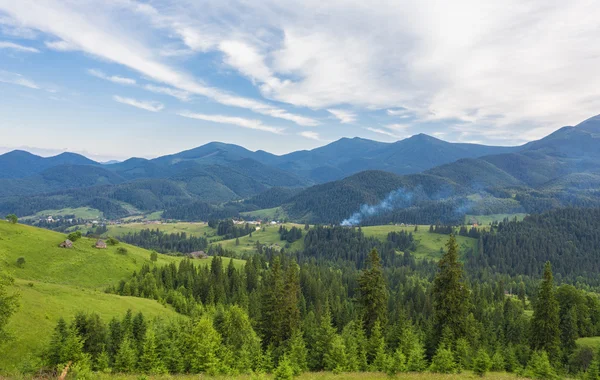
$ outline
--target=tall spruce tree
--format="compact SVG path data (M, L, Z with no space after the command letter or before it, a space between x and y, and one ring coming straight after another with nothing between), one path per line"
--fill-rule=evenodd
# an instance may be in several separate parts
M366 332L370 336L371 332L377 321L384 327L387 323L387 309L388 293L381 262L379 255L375 247L369 254L366 265L366 269L362 271L358 280L359 286L359 300L362 310L363 323Z
M441 339L444 332L451 334L451 339L454 340L466 336L467 332L467 324L470 306L470 292L466 282L462 264L458 261L459 249L454 235L450 235L450 238L446 245L447 251L443 255L438 264L439 270L434 280L432 293L434 310L434 342L437 344Z
M555 360L559 358L560 333L559 304L555 296L552 269L550 262L546 262L542 281L534 307L533 316L531 322L531 347L535 350L542 350L547 352L551 359Z

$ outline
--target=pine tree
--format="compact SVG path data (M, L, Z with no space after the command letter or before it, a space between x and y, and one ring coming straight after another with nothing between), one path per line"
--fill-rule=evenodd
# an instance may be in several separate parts
M324 369L330 371L334 373L339 373L345 370L347 365L347 361L344 343L342 339L339 335L335 334L329 347L324 356Z
M558 378L549 360L547 353L544 351L535 351L532 355L529 361L525 370L525 376L532 379L549 380Z
M48 349L46 353L46 359L47 363L50 367L54 367L60 364L64 364L63 361L63 348L68 335L68 328L65 320L61 317L58 321L51 338L50 344Z
M379 320L377 320L374 326L370 337L368 343L368 357L370 365L372 370L377 371L386 371L386 364L388 360L385 341L382 330Z
M445 373L449 374L457 372L457 366L454 360L453 354L451 350L442 345L437 349L436 353L432 359L432 362L430 366L430 371L437 373Z
M369 254L366 265L367 269L363 270L360 275L358 280L359 286L359 300L362 310L363 321L365 330L369 337L376 322L379 321L381 326L385 326L387 322L387 305L388 295L387 288L379 255L375 247Z
M455 354L455 358L457 363L460 368L466 370L470 368L471 356L471 348L469 342L464 338L460 338L456 341Z
M287 356L283 356L278 365L274 373L274 380L292 380L293 378L293 371L292 366L289 359L288 360Z
M316 365L319 370L325 368L325 357L327 353L331 351L331 347L334 339L336 335L336 330L332 325L331 318L331 314L328 307L324 314L321 318L320 324L317 333L314 350L317 361Z
M114 367L115 371L125 373L134 372L136 368L136 364L138 359L137 353L129 337L125 337L122 341L117 353L115 359Z
M355 321L351 321L343 328L342 337L344 340L344 344L346 348L347 366L347 371L352 372L363 371L367 369L367 341L364 332L361 327L360 324Z
M559 324L559 305L556 299L555 294L551 264L547 262L544 268L543 278L534 307L533 316L531 322L531 345L532 349L545 351L554 360L558 360L559 356L560 333Z
M585 380L600 380L600 345L599 345L594 357L588 368L587 372L585 376Z
M408 371L417 372L421 372L427 368L427 364L425 356L425 349L422 343L418 339L413 346L409 350L407 358L407 367Z
M192 373L206 372L211 375L215 374L219 371L220 363L219 351L222 341L221 335L215 329L211 320L208 316L204 316L192 327L192 332L187 343L188 355L187 359L189 367Z
M440 269L434 280L432 293L434 310L434 337L436 344L440 341L445 328L449 329L453 340L466 336L467 332L467 326L470 304L470 292L466 283L462 266L458 260L458 246L454 235L450 235L450 238L446 245L447 251L443 255L438 264Z
M142 353L140 357L140 361L139 365L141 370L146 373L153 374L161 374L166 372L166 369L161 359L158 354L156 336L153 328L147 329L142 347Z
M301 330L297 330L293 333L289 342L288 357L291 363L294 375L297 376L304 372L308 370L307 357L307 349L305 343L303 339Z
M473 372L478 375L482 377L490 370L492 362L487 352L483 349L479 349L474 359L473 364Z

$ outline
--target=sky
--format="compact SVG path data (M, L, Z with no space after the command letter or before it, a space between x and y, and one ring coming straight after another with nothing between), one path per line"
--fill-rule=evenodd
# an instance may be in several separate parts
M302 149L311 149L346 136L393 142L421 132L449 141L513 146L542 137L563 126L574 125L600 112L600 8L595 0L552 1L542 0L373 1L329 0L147 0L0 0L0 153L19 148L47 156L69 150L102 160L159 156L199 146L211 141L221 141L280 154Z

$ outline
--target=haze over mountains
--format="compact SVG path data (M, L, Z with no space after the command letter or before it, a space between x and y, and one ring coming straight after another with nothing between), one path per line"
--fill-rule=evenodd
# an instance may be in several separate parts
M253 152L236 145L214 142L186 151L153 159L132 158L120 163L104 165L77 154L65 153L54 157L44 158L22 151L13 151L0 156L0 211L26 215L42 210L86 205L99 208L110 216L122 216L128 213L161 210L195 202L203 202L218 208L227 202L251 198L266 191L259 206L235 209L240 212L258 208L282 206L292 219L322 222L338 222L365 203L372 204L379 202L390 192L400 188L411 192L412 202L398 208L417 207L422 212L422 202L452 201L462 204L471 196L469 207L473 208L473 193L486 200L477 206L482 213L520 209L526 211L550 208L565 204L595 204L599 196L596 186L600 183L600 116L595 116L574 127L565 127L540 140L518 147L498 147L447 142L422 134L393 143L384 143L357 138L344 138L322 147L308 151L299 151L279 156L262 151ZM308 189L303 190L266 192L273 188Z

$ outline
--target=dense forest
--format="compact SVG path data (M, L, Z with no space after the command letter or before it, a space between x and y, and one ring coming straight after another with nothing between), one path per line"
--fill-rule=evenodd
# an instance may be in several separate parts
M143 229L142 231L125 234L118 237L124 242L142 247L142 248L151 249L161 253L190 253L196 251L201 251L206 249L208 245L208 241L205 237L197 236L188 236L185 232L177 233L166 233L157 229Z

